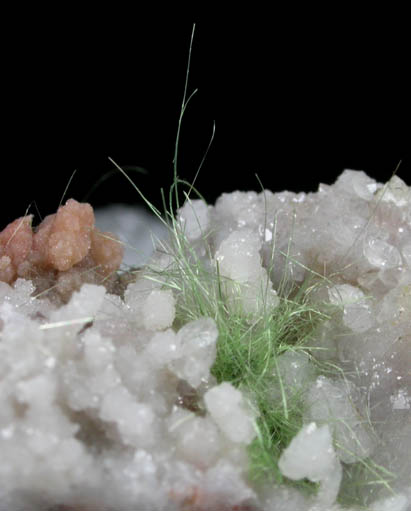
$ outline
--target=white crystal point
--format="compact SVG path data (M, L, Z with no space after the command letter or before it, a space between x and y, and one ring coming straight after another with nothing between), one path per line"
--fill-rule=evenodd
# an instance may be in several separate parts
M178 210L178 220L187 239L192 241L198 239L204 235L209 227L210 221L209 206L202 200L195 200L187 199L183 207Z
M214 320L210 318L200 318L184 325L178 332L175 342L177 349L173 360L170 364L170 368L175 374L189 383L192 387L196 388L200 385L202 381L208 380L210 374L210 370L215 360L216 354L216 344L218 336L218 330Z
M208 467L213 465L217 461L219 453L223 447L222 442L222 434L210 416L204 417L196 416L194 413L176 406L173 410L169 420L168 431L174 436L176 451L183 455L186 460L203 467Z
M254 426L254 414L245 401L241 392L226 381L219 385L212 388L204 395L204 401L208 410L215 422L224 433L232 442L248 444L252 441L256 434Z
M396 175L394 175L387 183L387 184L378 191L376 195L376 201L380 200L386 203L392 203L398 207L403 207L410 204L411 200L411 190L406 184L403 180Z
M303 427L292 440L288 447L284 450L280 458L278 465L283 475L293 480L298 480L306 478L313 482L320 482L320 487L317 498L322 503L333 504L337 497L342 476L342 469L333 447L331 433L328 425L317 427L316 423L312 422Z
M346 168L336 181L336 185L342 188L349 193L353 193L360 198L366 200L371 200L374 194L377 190L377 183L371 178L364 173L366 172L347 169Z
M84 326L88 322L95 316L102 306L106 291L105 287L91 284L84 283L79 291L74 292L69 302L50 314L50 323L67 322L66 331L73 335L77 334Z
M370 305L367 301L366 297L362 291L358 288L348 284L344 284L340 285L335 285L328 290L329 299L332 304L343 307L343 324L355 332L363 332L369 329L373 324L372 313Z
M361 303L364 302L365 296L363 292L358 288L348 284L343 284L341 285L336 285L330 288L328 291L329 298L331 303L335 305L343 305L343 306Z
M306 386L316 379L315 368L307 354L301 351L294 351L290 350L280 355L277 359L277 366L273 372L274 377L273 382L267 389L267 396L270 401L278 401L283 399L283 392L289 400L305 390ZM279 379L281 379L282 385L279 385Z
M397 248L386 241L378 238L369 237L365 240L363 248L363 254L370 264L381 269L388 269L400 266L402 262L401 254Z
M266 270L262 265L260 253L262 242L258 234L249 229L242 229L231 233L220 245L215 256L218 267L219 274L222 278L222 287L227 298L231 309L237 312L256 315L262 311L274 308L279 304L279 299L273 287Z
M142 277L135 282L129 284L124 295L124 301L133 318L137 325L148 330L164 330L172 325L175 317L175 299L171 289L161 289L161 282Z
M317 482L325 478L328 472L332 470L337 460L332 444L332 439L330 430L327 424L318 428L315 421L303 426L292 440L288 447L284 450L279 460L279 467L283 475L293 480L298 480L307 478L314 482Z
M151 406L145 403L141 403L137 402L133 395L123 386L117 386L108 392L103 398L99 414L101 419L104 421L115 423L118 429L124 443L138 446L147 443L151 443L154 432L154 422L156 418Z
M261 268L261 262L260 251L262 243L257 233L249 229L245 229L232 232L221 244L216 254L216 259L219 264L219 270L221 275L241 283L254 280L260 276Z
M143 323L145 328L149 330L163 330L171 326L175 317L175 299L171 290L163 289L154 289L147 297L143 305L142 309Z

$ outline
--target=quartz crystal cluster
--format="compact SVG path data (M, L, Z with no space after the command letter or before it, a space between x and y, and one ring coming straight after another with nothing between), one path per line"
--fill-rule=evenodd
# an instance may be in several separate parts
M183 322L178 314L182 292L167 284L167 275L173 275L176 255L168 251L166 242L153 254L147 266L134 273L126 289L107 284L118 267L121 250L112 235L103 236L94 228L92 207L71 200L33 232L30 217L19 218L0 233L0 479L0 511L160 511L336 511L360 509L341 498L356 493L369 511L410 511L411 500L411 189L396 175L384 186L362 172L346 170L332 186L321 184L317 193L236 192L222 195L212 207L199 200L187 200L176 219L194 256L222 278L221 295L233 317L243 313L252 328L262 313L272 313L280 305L285 285L301 286L309 279L312 284L311 303L328 314L315 330L306 349L285 351L277 359L277 373L281 375L282 387L269 390L272 403L302 395L303 425L283 450L277 466L283 479L258 484L249 477L249 445L258 437L258 408L249 394L226 380L218 383L212 372L220 336L215 317L201 317ZM316 490L306 494L296 483L307 480ZM385 483L375 484L377 467L384 467ZM83 273L99 275L100 280L80 279ZM58 295L47 286L61 289Z

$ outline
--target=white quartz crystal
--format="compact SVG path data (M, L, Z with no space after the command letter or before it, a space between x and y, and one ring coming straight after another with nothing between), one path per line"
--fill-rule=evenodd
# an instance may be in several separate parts
M178 219L181 225L182 229L188 240L192 241L206 235L210 222L210 213L209 215L210 207L202 200L194 200L188 199L182 208L179 210Z
M283 475L293 480L297 480L306 478L314 482L320 482L319 499L322 503L332 504L334 502L338 492L342 474L341 466L333 448L332 437L328 425L317 427L316 422L311 422L303 427L293 439L290 444L283 452L279 461L279 467Z
M221 433L213 420L209 417L198 417L192 412L178 408L172 414L170 420L169 430L176 440L176 448L182 457L188 461L206 466L212 466L218 459L219 453L224 443L221 437Z
M388 183L378 191L376 197L383 202L389 203L393 203L396 207L409 207L411 199L411 193L410 188L406 185L404 181L395 174Z
M307 354L303 352L295 351L288 351L277 358L277 369L274 372L274 386L268 390L272 399L281 399L282 391L279 382L279 378L281 379L282 387L285 394L289 398L299 394L304 391L307 387L315 378L315 369Z
M149 330L163 330L171 326L174 320L175 314L175 299L171 290L167 289L161 289L160 284L154 281L143 278L129 285L125 294L125 302L133 316L136 323L142 328Z
M208 380L211 367L215 359L216 353L216 344L218 335L218 331L214 321L210 318L205 318L188 323L178 331L176 340L177 346L177 353L169 368L179 377L185 379L188 383L194 387L198 387L202 381Z
M215 422L230 440L234 442L249 444L256 435L254 424L254 415L251 409L244 400L241 392L233 387L230 383L224 382L208 391L204 397L205 403L207 408Z
M171 291L169 290L153 290L147 297L142 308L143 320L144 327L149 330L162 330L172 325L175 315L175 300Z
M219 274L224 278L223 287L230 301L231 306L234 311L243 310L247 313L256 314L265 308L269 310L277 306L279 302L276 291L272 288L272 284L268 277L266 269L262 267L260 252L262 244L258 234L248 229L243 229L231 233L220 245L216 255Z

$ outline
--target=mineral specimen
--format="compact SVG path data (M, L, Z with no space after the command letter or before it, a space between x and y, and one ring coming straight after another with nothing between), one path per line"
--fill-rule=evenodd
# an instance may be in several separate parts
M222 195L213 206L188 198L172 225L169 240L162 241L145 268L134 274L124 294L114 284L123 249L114 236L96 230L91 206L70 200L33 231L29 215L16 220L0 232L0 511L42 510L174 511L355 511L360 506L371 511L410 511L411 499L411 189L396 175L384 186L361 172L346 170L333 185L320 185L317 193L236 192Z

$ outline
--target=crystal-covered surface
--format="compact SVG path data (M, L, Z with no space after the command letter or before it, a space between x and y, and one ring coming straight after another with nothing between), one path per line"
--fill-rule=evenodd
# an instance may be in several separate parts
M271 388L271 402L301 394L304 401L304 423L281 455L279 468L286 479L319 482L318 494L308 497L287 485L255 486L248 478L249 463L247 446L256 438L256 409L242 390L225 381L218 384L210 372L215 360L219 334L214 318L205 317L182 324L177 314L181 289L163 287L164 277L148 280L146 271L140 272L121 297L108 293L105 287L87 283L62 306L36 295L31 281L19 279L12 285L0 283L0 511L65 509L70 510L188 510L339 511L343 509L336 499L344 480L342 473L358 461L378 464L398 476L389 482L394 494L367 481L360 489L370 511L409 511L411 502L411 189L396 175L384 186L361 172L346 170L333 185L320 185L317 193L236 192L222 195L213 207L200 201L188 201L179 212L179 225L196 251L202 242L201 257L210 254L209 268L219 272L225 283L221 290L229 311L246 315L251 328L265 306L270 313L280 305L280 283L291 282L299 286L308 278L322 285L312 295L313 304L323 303L329 316L310 339L311 353L292 351L279 356L277 368L285 389ZM163 246L149 260L151 270L173 272L173 259Z

